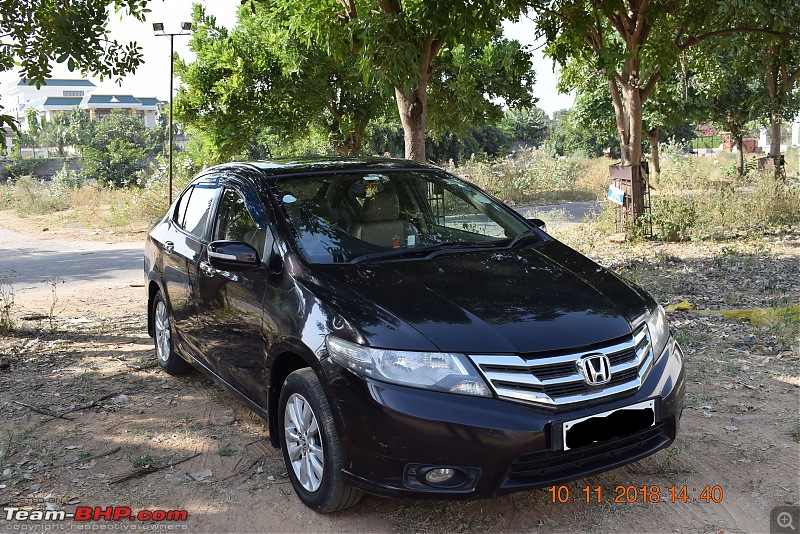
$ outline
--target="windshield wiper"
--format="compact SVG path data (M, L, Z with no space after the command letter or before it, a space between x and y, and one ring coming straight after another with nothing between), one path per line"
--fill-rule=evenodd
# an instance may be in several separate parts
M404 257L417 255L423 253L430 253L423 257L427 257L432 253L450 250L473 248L491 248L493 245L476 243L460 242L444 242L434 243L418 247L401 249L371 253L360 255L348 262L353 264L368 260L373 260L396 259Z

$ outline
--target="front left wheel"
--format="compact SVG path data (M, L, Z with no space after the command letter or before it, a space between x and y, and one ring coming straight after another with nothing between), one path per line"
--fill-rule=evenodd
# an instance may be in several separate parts
M158 291L154 299L152 309L156 358L163 370L172 375L180 375L188 373L191 369L190 365L177 354L174 350L171 319L170 320L169 312L161 291Z
M345 460L330 408L321 385L312 369L306 368L293 372L286 378L281 393L279 405L279 437L288 474L297 495L304 504L320 513L328 513L346 508L359 502L364 493L345 482L342 473Z

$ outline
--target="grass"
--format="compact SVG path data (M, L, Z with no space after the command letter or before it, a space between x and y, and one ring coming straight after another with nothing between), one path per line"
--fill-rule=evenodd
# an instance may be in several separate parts
M7 274L0 272L0 334L5 335L10 334L14 327L14 321L12 315L12 311L14 307L14 299L15 297L14 288L8 277L12 276L13 273Z
M229 457L235 455L238 451L235 449L227 447L221 449L216 453L221 457Z
M32 432L29 428L17 433L10 430L6 432L6 436L5 437L0 445L0 472L8 463L8 459L16 452L16 448L24 441L32 436Z
M148 468L155 463L154 459L148 454L145 454L140 456L133 460L132 464L134 468Z

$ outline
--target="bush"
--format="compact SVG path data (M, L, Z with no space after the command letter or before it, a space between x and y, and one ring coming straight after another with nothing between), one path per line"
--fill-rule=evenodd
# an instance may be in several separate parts
M50 183L49 188L53 196L58 197L62 197L66 194L76 189L79 189L83 184L83 177L77 172L68 168L65 163L63 168L54 175Z
M582 164L576 160L565 158L552 158L537 150L522 150L513 156L490 162L482 162L473 158L458 167L451 164L446 166L450 171L467 179L504 201L514 203L525 203L548 202L574 190Z
M24 177L14 180L9 180L3 195L3 201L6 207L14 209L19 216L24 217L30 215L40 215L68 209L68 204L62 196L53 193L46 182L29 177Z
M153 132L137 117L121 113L113 112L100 120L92 124L93 133L81 153L81 161L83 165L83 173L86 179L97 181L100 185L122 186L135 185L137 172L144 168L148 157L155 152L156 146Z
M58 158L29 158L23 159L15 158L5 165L5 173L12 177L19 178L25 176L42 176L42 171L44 171Z
M690 192L678 192L654 196L652 202L652 219L654 231L654 238L669 241L692 239L696 241L709 240L722 240L751 235L780 232L800 222L800 184L776 180L771 172L758 173L755 187L734 187L713 183L701 189Z

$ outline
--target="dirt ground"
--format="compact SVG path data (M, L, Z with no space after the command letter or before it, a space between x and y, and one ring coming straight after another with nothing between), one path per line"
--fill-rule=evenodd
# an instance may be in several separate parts
M184 530L198 532L768 532L772 507L798 504L800 497L800 341L796 324L786 321L771 327L752 326L747 320L671 312L670 322L685 351L688 378L686 404L678 439L672 447L644 460L610 472L569 483L566 503L556 502L548 489L519 493L491 500L468 502L411 502L366 496L356 507L326 517L307 510L292 493L279 451L270 447L265 423L200 373L172 378L159 370L146 329L144 288L137 282L116 281L85 287L60 287L55 305L48 291L18 294L13 307L14 331L0 342L0 507L17 506L72 510L79 506L128 506L135 510L188 510L187 522L151 523L37 523L13 524L0 516L0 531L44 529ZM578 232L563 238L603 264L644 285L663 305L689 300L699 308L725 309L758 306L781 306L800 301L800 231L752 242L705 245L679 244L615 245ZM603 502L586 503L584 488L602 487ZM671 502L670 487L677 493L686 485L686 501ZM657 487L659 502L643 502L642 487L651 497ZM612 502L621 493L635 503ZM119 480L133 472L141 477Z

